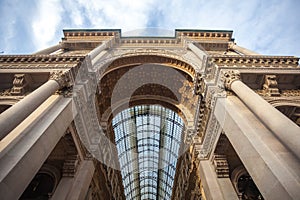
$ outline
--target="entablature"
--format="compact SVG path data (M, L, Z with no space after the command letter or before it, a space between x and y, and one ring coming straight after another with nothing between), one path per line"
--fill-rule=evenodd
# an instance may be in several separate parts
M251 67L256 68L260 67L275 68L299 68L299 58L292 56L252 56L254 55L249 56L245 55L241 56L223 55L224 56L217 55L213 55L209 57L210 61L219 66L236 66Z
M119 29L66 29L68 30L63 30L64 36L65 37L61 39L64 41L70 41L75 40L80 41L89 40L93 41L106 40L112 39L110 38L115 37L119 38L121 34L121 30Z
M12 71L15 72L17 71L22 72L25 70L36 70L39 72L44 70L48 71L52 69L68 69L74 67L79 67L85 58L85 56L81 56L75 55L77 56L65 55L4 55L0 56L0 72L3 73L8 73Z
M232 38L233 31L227 30L198 30L180 29L176 29L176 36L183 36L188 37L194 40L218 40L231 41L235 40Z

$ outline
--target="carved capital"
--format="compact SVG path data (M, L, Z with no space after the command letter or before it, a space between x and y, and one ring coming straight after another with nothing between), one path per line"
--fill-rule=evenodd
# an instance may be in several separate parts
M239 71L235 70L228 70L230 71L225 71L223 74L222 78L224 83L224 85L227 90L231 90L231 85L234 81L239 80L240 80L240 75Z
M54 80L59 84L60 88L69 87L71 85L70 78L68 74L68 71L58 70L50 72L50 75L49 80Z

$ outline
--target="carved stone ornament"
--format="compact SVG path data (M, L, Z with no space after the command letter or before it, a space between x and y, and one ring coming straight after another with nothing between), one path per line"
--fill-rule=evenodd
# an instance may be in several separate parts
M15 95L19 96L23 95L27 92L28 88L28 75L24 74L15 74L14 77L13 83L13 87L11 89L11 95Z
M231 85L234 81L239 80L240 80L240 75L239 71L235 70L228 70L230 71L225 71L223 74L222 78L224 83L225 89L230 90L231 90Z
M200 73L197 73L195 79L195 88L194 93L197 95L202 95L200 94L204 93L205 89L205 85L203 75L202 77Z
M215 154L213 159L213 163L215 168L215 172L216 172L218 178L228 178L229 176L229 168L227 160L226 155L223 155Z
M276 75L266 75L264 76L265 82L263 85L263 88L264 92L266 95L267 96L280 96L279 90L278 88L278 84L276 78L277 78Z
M66 87L70 86L70 79L68 75L68 71L58 70L56 71L54 71L50 73L50 74L49 80L54 80L59 84L60 88Z

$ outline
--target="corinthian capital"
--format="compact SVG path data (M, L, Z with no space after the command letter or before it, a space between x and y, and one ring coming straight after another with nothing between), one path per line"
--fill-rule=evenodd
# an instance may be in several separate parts
M68 73L68 71L58 70L50 72L50 75L49 80L54 80L59 84L60 88L66 87L70 86L70 79Z
M231 90L231 85L234 81L239 80L240 80L240 75L239 71L235 70L228 70L230 71L225 71L223 74L222 80L223 78L224 85L227 90Z

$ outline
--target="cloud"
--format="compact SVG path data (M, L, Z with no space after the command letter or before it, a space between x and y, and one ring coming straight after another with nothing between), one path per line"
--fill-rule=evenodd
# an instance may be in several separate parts
M35 45L36 48L39 49L47 47L49 43L51 43L54 39L58 30L59 24L61 23L63 10L59 0L48 0L46 1L39 1L37 5L38 10L36 15L34 19L31 24Z
M123 33L130 31L147 27L155 27L173 32L175 28L208 29L226 29L233 30L236 42L240 45L263 54L290 55L296 55L300 56L300 36L298 33L300 29L300 14L297 9L300 5L299 1L287 0L283 1L277 0L262 1L262 0L243 1L231 0L217 0L213 1L201 0L196 1L190 0L166 0L162 1L156 0L146 0L142 1L138 0L127 1L123 0L93 0L89 1L81 0L63 0L65 1L53 0L46 1L40 0L34 0L30 3L16 0L2 0L0 4L1 17L0 32L4 37L4 41L0 41L1 48L14 52L21 50L31 52L41 49L59 42L62 35L62 29L71 28L97 28L101 29L110 28L121 28ZM16 39L22 37L22 42ZM136 34L140 30L133 32ZM155 31L160 33L163 31ZM17 45L19 49L15 48Z

